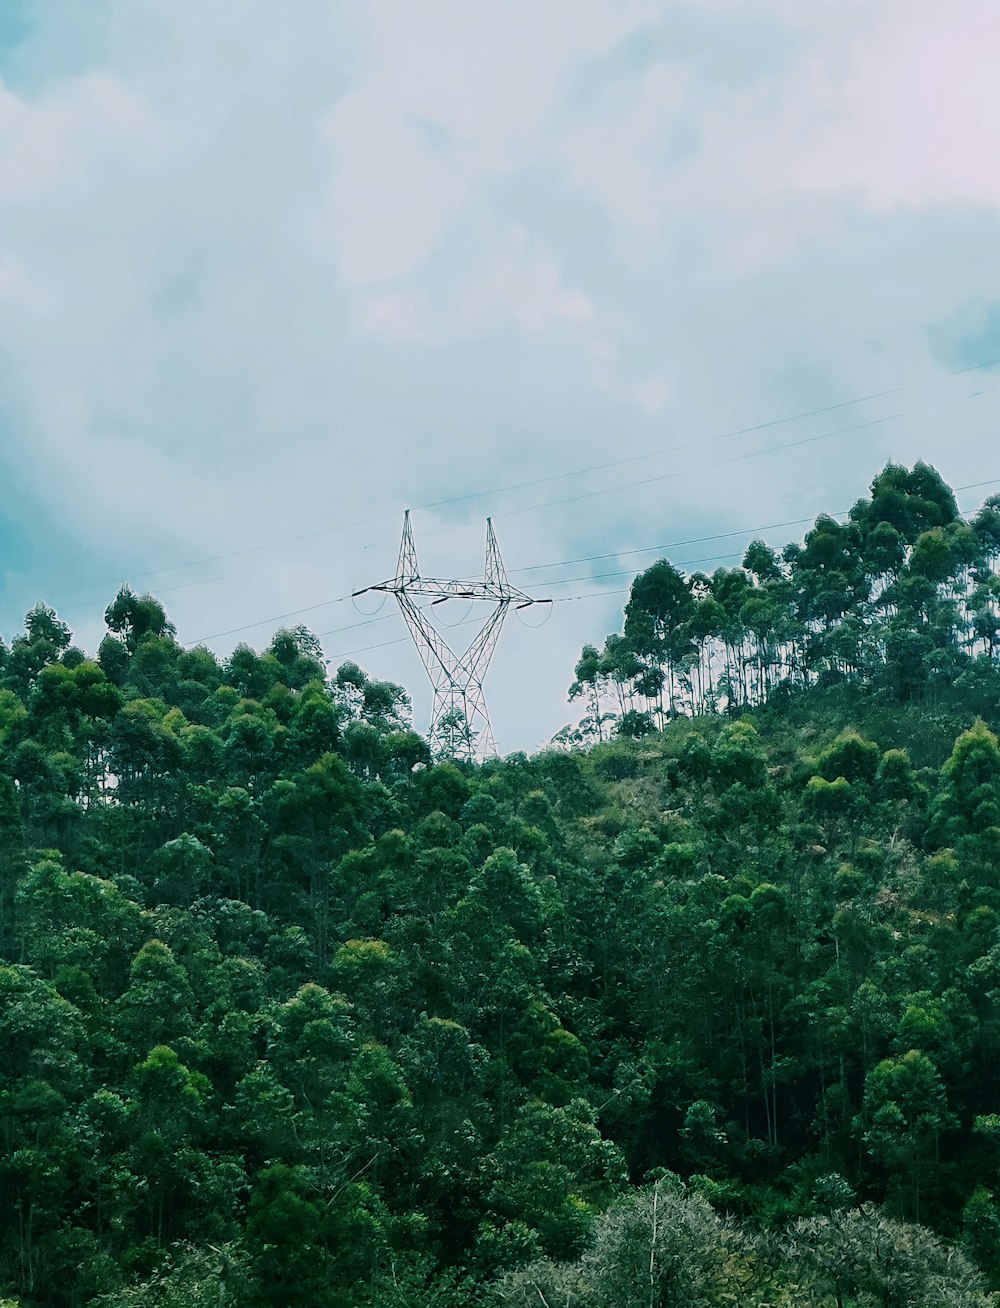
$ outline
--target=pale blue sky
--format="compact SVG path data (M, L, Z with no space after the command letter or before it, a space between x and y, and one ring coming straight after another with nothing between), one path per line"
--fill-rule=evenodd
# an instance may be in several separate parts
M1000 96L994 71L1000 19L995 1L698 0L689 4L618 0L369 0L363 5L305 0L4 0L0 21L0 627L9 636L32 600L55 602L93 648L103 607L123 577L159 590L186 640L328 600L393 571L401 509L683 444L689 447L620 468L414 512L425 570L463 574L480 566L484 514L492 512L511 569L774 523L849 506L887 458L932 460L955 485L1000 477L1000 393L957 398L1000 383L997 369L955 378L950 371L1000 355ZM606 596L558 606L542 632L511 625L488 686L501 747L533 747L570 718L564 696L580 646L614 628L619 599ZM304 614L334 656L404 635L394 617L366 629L349 603ZM429 704L417 655L403 641L358 656L371 672L409 685L422 726ZM897 394L705 446L689 445L734 429L898 386ZM718 466L722 460L902 411L903 419ZM616 571L614 560L536 573L537 590L559 595L549 580ZM514 510L647 478L650 484L525 512ZM725 543L674 551L677 561L721 555ZM275 623L244 633L263 645Z

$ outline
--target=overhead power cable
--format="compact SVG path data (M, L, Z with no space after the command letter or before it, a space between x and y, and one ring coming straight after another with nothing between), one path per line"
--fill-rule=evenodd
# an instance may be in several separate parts
M580 557L553 562L508 569L510 574L520 574L579 563L658 552L693 544L734 537L755 532L761 532L802 525L815 521L813 516L697 538L651 546ZM250 630L273 621L280 621L287 617L299 616L316 609L343 602L352 596L346 595L316 605L274 616L199 638L191 644L197 644ZM223 581L230 578L223 576L186 582L164 588L158 593L171 593L175 591ZM93 600L55 605L59 612L92 607ZM997 484L998 479L987 480L952 488L956 491L971 490ZM834 517L843 516L846 510L830 514Z
M586 591L577 595L556 597L558 602L578 602L628 594L632 588L628 586L595 591ZM696 543L738 535L749 535L754 532L815 521L814 517L774 525L770 527L760 527L741 532L722 533L715 536L694 539L688 542L675 542L675 546L686 543ZM347 651L332 656L330 661L403 643L407 639L403 637ZM743 551L734 551L723 555L678 561L677 566L684 568L709 562L719 562L739 556ZM632 569L625 572L602 574L580 578L565 579L567 585L573 581L592 581L633 575ZM982 488L1000 483L1000 477L953 488L956 492ZM827 515L833 518L844 517L850 511L845 510ZM472 619L455 625L463 626L476 619ZM335 634L335 632L317 633L321 636ZM658 546L651 549L672 548L669 546ZM584 559L569 562L591 561ZM623 553L633 553L638 551L623 551ZM596 557L615 557L611 556L591 556Z
M678 548L688 545L703 543L810 523L815 520L815 516L711 535L647 547L615 551L603 554L586 556L555 562L528 566L508 570L517 573L567 566L571 564L600 561ZM830 514L831 518L843 516L846 511ZM540 584L549 584L543 580Z
M238 626L202 637L195 641L190 643L194 645L205 643L210 640L219 639L229 635L238 634L272 622L282 621L288 618L296 617L344 602L351 598L351 593L315 604Z
M560 567L580 563L595 562L650 553L658 553L691 545L744 536L749 536L769 531L815 523L819 513L803 518L709 535L645 547L615 551L597 555L583 556L554 562L509 569L513 573L522 573ZM1000 484L1000 478L952 487L954 493ZM850 509L829 512L825 515L834 519L847 516ZM541 579L539 584L554 584Z
M587 591L576 595L553 597L556 602L578 602L629 594L632 587L627 586L595 591ZM329 656L331 662L358 654L390 647L408 641L406 636L344 651ZM741 556L742 551L732 551L728 554L677 561L676 567L685 568L710 562L720 562ZM572 582L605 580L623 576L634 576L632 569L626 571L563 579L567 585ZM975 489L1000 483L1000 478L952 488L956 491ZM767 530L769 528L756 528L744 533L725 533L721 536L744 534L749 535L753 531ZM480 620L473 618L457 623L456 627L469 625ZM833 518L846 516L848 510L826 515ZM334 634L347 628L339 628L331 632L317 633L320 637ZM699 539L708 540L722 538L717 536ZM815 521L811 518L797 521L802 522ZM373 621L381 621L386 619L378 618ZM562 583L552 581L553 585ZM786 523L778 526L794 524Z
M816 443L840 435L851 434L963 400L976 398L1000 391L1000 386L981 389L958 396L898 411L894 413L788 442L781 443L693 467L680 469L635 481L597 489L562 498L498 512L493 517L503 518L582 501L626 490L636 490L698 472L710 470L774 453Z
M508 570L513 573L520 573L648 553L659 553L698 544L738 537L749 537L763 532L813 523L817 515L681 540L651 546L579 557ZM330 600L268 617L201 637L187 644L193 646L229 636L345 602L352 597L352 592ZM1000 484L1000 477L954 487L955 493ZM383 616L316 634L323 636L385 620ZM732 556L724 555L713 559L690 560L680 566L687 566L691 563L715 561ZM850 511L846 509L827 514L832 518L844 517ZM550 585L563 584L562 578L540 583ZM592 577L581 577L568 580L583 581L597 579ZM627 575L625 572L597 576Z
M874 391L865 394L728 430L713 436L685 441L617 459L504 485L471 491L411 506L414 510L429 510L555 482L631 464L687 449L705 446L802 420L928 385L945 377L953 377L1000 367L1000 357L946 372L941 375ZM275 549L332 534L397 518L401 510L394 510L285 537L156 568L127 572L129 582L151 578L173 572ZM889 421L936 406L931 404L820 435L754 452L737 458L749 458ZM680 472L557 500L496 513L495 517L527 512L621 489L630 489L682 473ZM81 584L81 589L97 589L120 584L123 578L119 577ZM60 608L83 607L87 602L71 601ZM942 400L942 405L971 396L966 395ZM703 466L711 469L729 460ZM218 578L189 584L209 584ZM971 395L990 393L982 390Z
M450 497L418 506L422 509L438 508L487 495L500 494L627 465L687 449L715 443L813 417L905 391L927 382L900 385L853 398L737 428L709 437L684 441L638 454L587 466L569 471L514 483L484 491ZM969 371L983 370L1000 365L999 359L944 374L953 377Z

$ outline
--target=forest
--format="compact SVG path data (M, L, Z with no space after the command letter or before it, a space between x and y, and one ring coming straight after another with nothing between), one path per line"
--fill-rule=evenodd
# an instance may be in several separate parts
M780 553L755 540L738 567L689 576L662 559L634 578L620 631L583 650L568 693L584 715L541 752L471 763L441 758L413 728L408 694L348 663L333 670L306 628L279 630L262 653L241 644L228 658L182 644L158 599L123 588L106 609L107 636L89 657L54 610L39 604L0 655L0 1298L3 1308L633 1308L980 1308L1000 1303L1000 498L966 518L934 469L888 465L842 522L827 515Z

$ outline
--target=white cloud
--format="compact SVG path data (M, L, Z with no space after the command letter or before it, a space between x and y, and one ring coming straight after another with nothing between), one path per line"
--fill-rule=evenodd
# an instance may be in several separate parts
M858 191L868 204L883 211L894 207L968 203L1000 206L1000 91L995 53L1000 45L1000 10L992 0L961 0L948 7L924 0L894 0L871 11L860 35L826 63L817 57L809 71L811 104L810 141L800 131L791 133L798 151L795 183L826 194Z
M645 412L652 415L657 415L663 413L669 397L669 391L665 384L657 378L653 377L646 379L634 388L633 395L635 403Z
M533 335L559 323L578 328L587 327L594 320L595 310L590 298L580 288L566 285L555 260L549 252L534 245L523 227L508 231L506 239L497 240L487 262L462 288L454 309L462 325L473 331L496 314L509 319L522 332Z
M361 300L359 307L361 322L365 330L374 336L401 343L417 344L428 341L431 337L427 306L417 297L403 293L373 294Z

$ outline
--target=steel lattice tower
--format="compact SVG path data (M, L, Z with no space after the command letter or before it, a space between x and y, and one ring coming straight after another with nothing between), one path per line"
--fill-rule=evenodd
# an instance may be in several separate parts
M409 510L404 515L403 532L395 577L355 593L378 591L394 595L433 686L433 702L430 737L438 752L449 757L472 758L478 752L487 757L497 753L484 693L483 683L511 603L520 608L552 600L536 600L509 583L498 548L491 519L487 518L485 572L482 580L422 578L419 572ZM427 610L452 598L486 601L493 606L482 627L463 655L456 654L430 620ZM421 597L430 598L430 604L420 607L416 601Z

